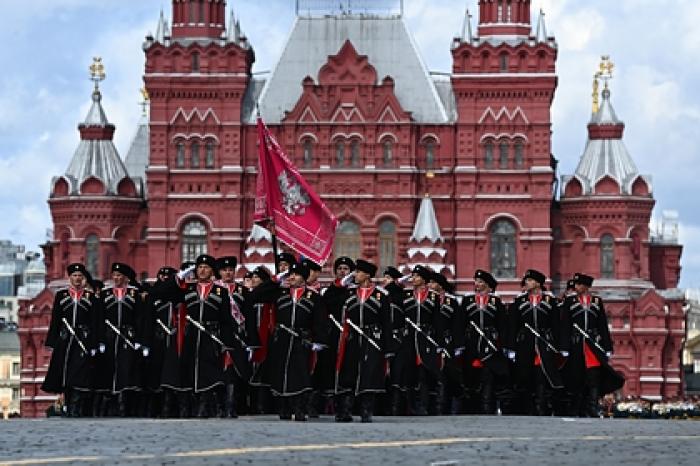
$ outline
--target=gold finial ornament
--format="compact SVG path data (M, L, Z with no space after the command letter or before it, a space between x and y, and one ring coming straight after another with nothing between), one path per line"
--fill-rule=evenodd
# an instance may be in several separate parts
M103 63L101 57L94 57L93 62L90 66L89 69L91 77L90 79L95 82L95 86L97 87L98 83L106 78L106 75Z
M592 111L595 115L599 110L599 83L600 73L596 72L594 76L593 84L592 101L593 101L592 106Z
M139 105L141 105L143 114L143 116L147 116L147 109L150 101L150 97L146 88L144 87L140 89L141 97L142 95L142 100Z
M593 112L594 114L598 112L600 108L599 100L600 96L599 88L601 79L604 83L604 92L608 90L608 83L613 78L614 64L610 59L610 55L603 55L597 71L594 75L592 96L593 102Z

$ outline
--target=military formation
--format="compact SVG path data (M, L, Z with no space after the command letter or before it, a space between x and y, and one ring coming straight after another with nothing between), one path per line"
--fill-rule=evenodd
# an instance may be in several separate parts
M474 293L458 296L447 277L417 264L407 276L390 266L378 276L378 266L366 260L338 257L333 264L334 279L326 288L320 285L321 266L307 259L299 261L289 252L276 257L276 275L260 266L236 282L237 257L215 258L205 254L177 269L162 266L154 283L139 283L132 268L122 262L112 264L110 287L92 278L82 263L67 267L69 286L56 293L46 345L53 349L43 391L64 394L66 416L215 417L236 417L240 414L278 414L280 419L301 421L327 414L339 422L371 422L373 415L410 415L507 414L600 416L599 398L622 387L625 379L607 363L613 351L603 300L589 292L594 278L576 273L563 296L557 297L545 289L546 275L529 269L521 280L522 292L510 303L504 303L496 293L499 281L485 269L474 272Z

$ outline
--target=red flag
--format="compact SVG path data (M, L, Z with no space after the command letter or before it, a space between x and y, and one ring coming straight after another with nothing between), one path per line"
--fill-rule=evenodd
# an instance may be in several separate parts
M259 159L254 222L264 224L272 219L278 237L293 249L317 263L323 265L331 253L336 229L338 222L336 218L298 171L283 151L261 119L257 119L259 147Z

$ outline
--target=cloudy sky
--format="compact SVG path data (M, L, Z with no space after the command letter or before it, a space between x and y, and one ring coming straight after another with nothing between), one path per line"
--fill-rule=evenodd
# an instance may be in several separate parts
M694 0L533 0L533 12L544 7L549 34L554 33L559 45L558 73L559 83L553 110L554 154L560 161L561 174L574 171L586 140L586 125L590 115L591 77L602 54L610 54L617 67L611 87L613 103L620 118L626 122L625 141L641 173L652 175L656 207L653 215L658 218L664 209L678 210L681 223L681 240L684 245L682 287L700 287L700 210L696 201L699 166L700 91L696 88L700 78L700 33L700 2ZM146 32L154 32L161 7L170 19L170 0L28 0L3 2L3 26L0 30L0 62L5 70L0 75L0 231L0 237L38 249L51 225L46 199L51 178L65 170L78 142L77 126L89 109L91 87L87 69L94 55L103 56L108 78L103 84L103 103L109 119L118 126L114 140L123 157L140 116L139 97L144 60L141 46ZM477 12L477 0L405 0L405 17L430 71L451 70L450 42L460 29L465 7ZM229 1L256 52L255 72L272 69L294 20L294 0Z

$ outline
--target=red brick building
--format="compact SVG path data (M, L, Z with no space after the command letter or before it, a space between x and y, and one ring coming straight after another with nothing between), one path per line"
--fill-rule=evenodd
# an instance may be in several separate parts
M555 39L547 35L543 13L532 26L530 0L478 0L478 25L475 31L467 14L462 32L452 43L453 69L449 75L428 72L399 11L317 11L303 1L280 60L269 75L252 75L255 54L233 13L226 21L225 0L172 0L172 27L161 14L155 36L145 38L145 87L150 97L150 115L141 122L124 162L111 142L115 127L108 122L97 84L93 93L93 106L80 128L80 143L66 172L54 178L49 199L55 238L44 246L49 288L21 311L23 414L40 415L47 400L38 389L48 362L43 345L53 289L63 284L65 265L83 260L96 277L106 277L112 260L129 261L145 279L165 264L176 265L201 253L238 255L245 268L272 262L268 235L252 225L257 160L256 107L279 141L341 221L336 238L335 253L372 258L383 266L425 263L450 275L461 292L469 291L475 268L490 268L500 279L499 290L507 299L517 292L523 271L534 266L549 275L555 292L577 270L601 277L595 284L608 303L616 349L613 361L629 378L624 392L657 398L681 392L680 352L683 335L683 295L677 289L682 248L673 237L655 241L648 228L654 202L650 178L640 175L622 140L624 126L613 110L607 72L599 77L606 86L588 127L589 139L575 173L558 179L552 145L551 107L557 85Z

